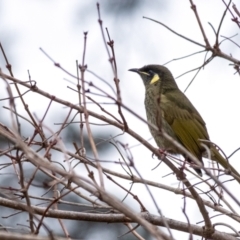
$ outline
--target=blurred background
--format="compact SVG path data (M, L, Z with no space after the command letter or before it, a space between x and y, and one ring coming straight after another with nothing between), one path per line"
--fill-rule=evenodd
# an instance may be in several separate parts
M94 72L114 87L113 74L98 22L98 16L96 1L68 1L60 0L40 1L34 0L26 1L1 0L0 5L0 39L12 68L15 78L28 81L28 69L32 79L36 81L38 87L49 93L72 103L78 104L78 95L67 86L76 89L76 80L65 73L54 65L43 53L39 48L41 48L66 70L76 76L76 59L81 63L83 50L84 38L83 33L88 31L85 63L89 70ZM142 1L134 0L103 0L99 2L104 32L106 27L114 43L122 100L126 105L142 117L146 119L144 104L144 87L139 76L128 71L128 69L141 67L148 64L164 64L172 60L200 51L205 50L175 35L160 25L143 18L145 16L162 22L179 33L202 44L204 42L194 14L190 7L189 1L163 0ZM216 143L229 155L239 147L240 119L239 108L240 96L239 92L240 86L239 76L226 60L218 58L214 60L201 71L186 92L186 94L201 114L206 123L212 141ZM102 165L119 172L120 167L113 163L117 161L119 156L115 147L107 140L114 136L119 136L114 139L128 145L134 157L135 164L142 176L146 179L178 187L178 183L174 175L163 177L171 172L163 163L157 169L152 170L159 162L156 158L152 157L151 152L129 136L118 129L109 126L103 127L93 126L95 142L99 142L98 147L100 158L108 162ZM105 223L99 223L77 222L64 220L72 237L79 239L116 239L129 230L122 224L116 224L110 227ZM211 46L215 43L215 34L210 24L217 29L225 8L223 2L219 0L194 0ZM194 76L196 72L192 72L176 78L182 74L201 65L205 58L205 52L190 57L170 62L167 66L172 72L180 89L184 91ZM186 221L182 212L183 204L181 197L177 198L172 193L158 189L150 188L159 206L166 217ZM34 93L27 93L25 98L31 112L35 114L38 119L42 118L49 103L48 99ZM57 130L69 111L54 103L48 113L44 122L52 131ZM128 112L124 111L129 127L154 144L146 124ZM140 184L134 184L132 191L137 195L151 213L158 214L156 209L144 186ZM80 126L76 123L63 132L61 136L69 149L74 141L79 141L79 136L76 130ZM231 21L231 17L228 12L221 29L220 35L227 37L235 35L239 30L236 24ZM202 220L193 201L187 200L187 213L192 224ZM224 41L221 46L221 50L226 53L238 58L240 50L231 41ZM86 79L110 94L114 94L107 85L87 71ZM117 108L113 101L93 95L92 97L103 104L105 108L118 116ZM10 127L9 123L10 113L1 107L8 106L8 100L0 102L0 121ZM23 214L12 218L1 219L0 224L16 228L21 219L25 219ZM112 184L108 183L106 188L113 193L121 200L126 194ZM61 228L56 220L45 219L47 225L51 221L51 227L57 235L63 235ZM1 186L7 186L12 185L8 182L13 178L10 172L6 171L7 175L2 177ZM28 137L33 129L23 120L22 125L23 135ZM0 89L1 99L8 97L5 83L0 80ZM240 155L236 153L231 159L231 163L236 169L240 168L238 159ZM139 208L133 199L129 197L124 201L138 212ZM4 73L8 73L2 54L0 54L0 68ZM20 101L16 100L17 109L23 116L27 116ZM176 232L177 239L187 239L188 235ZM48 180L39 174L35 179L36 183ZM93 104L88 104L89 109L100 112L99 108ZM130 233L119 239L135 239ZM68 201L80 201L69 194ZM141 234L147 239L152 239L142 230ZM91 156L91 148L87 145L87 155ZM0 217L10 214L1 210ZM88 209L72 208L77 211L86 211ZM239 36L235 36L234 41L239 43ZM34 191L44 191L35 186ZM84 143L88 144L87 134ZM89 89L94 93L97 89ZM29 169L29 177L33 170ZM205 159L205 165L210 164ZM55 158L63 158L59 155Z

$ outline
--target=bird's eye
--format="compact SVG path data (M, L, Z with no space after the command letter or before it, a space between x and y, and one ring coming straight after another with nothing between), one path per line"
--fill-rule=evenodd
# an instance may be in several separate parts
M147 72L151 75L149 76L153 76L154 74L155 73L151 70L150 70Z

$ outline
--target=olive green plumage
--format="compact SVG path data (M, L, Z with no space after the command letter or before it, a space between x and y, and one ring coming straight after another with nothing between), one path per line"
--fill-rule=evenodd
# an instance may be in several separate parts
M185 95L178 87L170 71L166 67L159 65L148 65L138 69L130 69L129 71L138 73L141 77L145 86L146 91L145 96L145 105L148 123L149 122L161 129L162 129L175 140L181 144L201 162L203 163L202 158L206 150L201 144L200 140L209 140L209 136L206 128L206 124L196 109ZM150 127L151 133L160 149L164 150L172 154L182 154L179 150L172 142L165 139L159 132ZM231 171L239 176L238 172L232 167L228 163L220 154L214 146L210 147L212 159L220 163L224 168L231 169ZM202 175L201 170L195 166L194 168L199 175Z

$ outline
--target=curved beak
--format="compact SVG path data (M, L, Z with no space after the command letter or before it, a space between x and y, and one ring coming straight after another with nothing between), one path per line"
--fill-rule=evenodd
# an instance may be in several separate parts
M135 68L130 69L127 71L131 71L134 72L139 73L139 69Z

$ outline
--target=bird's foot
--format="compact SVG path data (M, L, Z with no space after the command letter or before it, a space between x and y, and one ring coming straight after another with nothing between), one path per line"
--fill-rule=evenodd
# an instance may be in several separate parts
M183 180L186 176L186 174L184 172L184 167L179 168L180 171L179 172L177 175L177 179L179 180Z
M157 157L162 160L162 158L166 157L167 155L167 150L163 149L165 150L160 149L156 149L159 151L160 155L160 157ZM152 154L152 158L153 158L155 154L153 152Z

